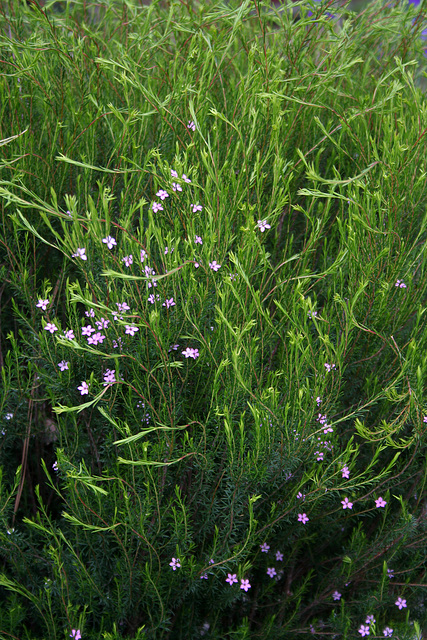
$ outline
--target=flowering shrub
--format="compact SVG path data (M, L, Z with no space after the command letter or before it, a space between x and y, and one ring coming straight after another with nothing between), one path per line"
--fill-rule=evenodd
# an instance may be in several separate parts
M3 137L1 254L4 280L1 325L0 549L0 635L22 638L177 638L396 637L411 640L427 623L424 604L427 530L425 476L427 413L426 263L425 98L419 89L424 58L411 22L417 9L384 8L388 30L367 12L352 16L340 32L322 13L326 4L294 24L284 8L275 31L258 7L248 3L193 7L171 3L171 7L123 5L124 20L109 6L100 27L89 30L80 5L53 26L44 12L27 11L28 24L2 13L2 33L13 32L4 43L4 115L11 128ZM44 46L55 32L55 46ZM83 40L76 24L88 30ZM23 121L32 134L20 133Z

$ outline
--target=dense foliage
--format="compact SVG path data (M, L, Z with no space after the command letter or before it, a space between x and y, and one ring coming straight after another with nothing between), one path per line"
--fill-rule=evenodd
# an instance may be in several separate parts
M392 637L411 640L426 632L427 508L427 332L426 207L427 111L422 33L426 26L422 6L372 2L359 14L330 3L299 2L274 8L263 2L155 2L143 7L131 2L25 4L9 0L0 12L0 207L0 369L0 637L26 639L259 639Z

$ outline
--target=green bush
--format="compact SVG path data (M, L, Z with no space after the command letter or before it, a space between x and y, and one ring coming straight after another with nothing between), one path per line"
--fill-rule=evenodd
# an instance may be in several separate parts
M60 5L61 11L9 2L1 16L1 181L1 330L0 637L26 639L212 638L377 637L420 638L427 621L424 603L427 565L426 436L427 425L426 232L426 104L423 90L422 10L373 3L361 14L327 5L299 5L299 19L294 21L291 3L277 10L250 0L243 3L110 3Z

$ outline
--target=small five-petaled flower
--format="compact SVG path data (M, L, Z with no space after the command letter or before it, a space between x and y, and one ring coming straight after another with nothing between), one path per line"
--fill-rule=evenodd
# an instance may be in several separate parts
M400 610L407 607L406 600L407 599L402 599L400 596L397 601L395 603L398 607Z
M174 572L177 568L181 567L180 560L173 557L171 562L168 564L173 568Z
M227 581L230 585L230 586L234 584L232 583L236 583L238 582L237 577L237 575L235 574L228 573L228 577L226 579L226 583Z
M377 500L376 498L375 504L377 508L386 507L384 506L388 503L381 497L380 496Z
M270 229L271 227L266 220L260 221L262 220L258 220L257 225L259 229L263 232L266 230L264 229Z
M38 307L42 309L43 311L46 310L48 303L49 305L49 301L48 299L44 300L43 299L39 299L37 304L36 307Z
M350 508L348 509L352 509L353 503L351 503L347 497L343 500L345 501L341 501L342 505L343 505L343 509Z
M109 249L110 249L114 248L112 247L118 244L117 243L115 239L112 236L108 235L107 237L102 239L102 242L106 244Z
M304 524L309 521L309 519L305 512L302 514L298 514L298 521L303 523Z

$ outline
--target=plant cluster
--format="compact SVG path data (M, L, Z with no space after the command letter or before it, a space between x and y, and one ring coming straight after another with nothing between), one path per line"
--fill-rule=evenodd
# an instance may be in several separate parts
M67 4L57 12L30 2L28 9L11 0L0 14L1 47L0 310L0 637L26 639L259 639L391 637L412 640L427 630L426 596L427 546L427 328L426 209L427 107L423 90L423 8L373 2L359 15L332 3L298 2L298 21L289 2L275 9L263 2L150 3Z

